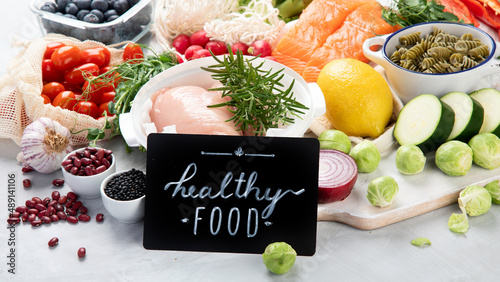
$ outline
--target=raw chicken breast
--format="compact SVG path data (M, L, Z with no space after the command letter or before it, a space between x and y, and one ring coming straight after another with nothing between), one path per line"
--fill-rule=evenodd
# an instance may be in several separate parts
M216 91L208 91L203 88L195 86L180 86L182 87L164 88L155 93L152 98L153 104L150 113L151 120L155 125L158 132L163 132L164 127L175 125L177 133L190 134L225 135L241 135L241 132L236 130L233 122L225 122L234 115L225 107L209 108L207 106L226 102L229 97L221 98L221 93Z

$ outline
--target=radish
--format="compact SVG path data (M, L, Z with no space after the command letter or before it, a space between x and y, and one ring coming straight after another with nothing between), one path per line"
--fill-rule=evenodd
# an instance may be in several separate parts
M344 200L351 192L356 182L358 172L355 160L347 154L337 150L325 149L321 149L319 156L318 203L327 203Z
M206 45L210 40L211 39L207 36L207 32L203 31L205 30L201 30L196 32L191 35L190 40L191 45L201 45L204 49Z
M211 41L207 43L205 47L206 50L210 50L214 55L222 55L226 53L228 51L225 43L221 41Z
M204 48L199 45L190 45L186 50L184 56L187 60L191 60L194 53L198 50L200 50Z
M239 49L242 53L242 55L248 55L248 51L249 46L244 43L236 43L231 46L231 51L232 49L233 54L236 54Z
M248 52L250 55L264 57L273 55L272 54L272 48L270 44L266 41L262 40L256 40L256 41L252 43L248 49Z
M209 50L203 49L198 49L200 50L196 50L191 58L192 59L197 59L205 57L210 57L211 55Z
M184 54L186 50L189 46L191 46L190 38L189 36L184 34L181 34L179 35L173 39L172 44L172 45L180 54Z

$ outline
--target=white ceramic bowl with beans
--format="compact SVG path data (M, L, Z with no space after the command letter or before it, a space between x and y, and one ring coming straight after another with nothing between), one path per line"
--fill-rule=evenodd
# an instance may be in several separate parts
M118 171L113 174L108 176L102 183L100 187L101 198L104 206L108 213L120 222L125 223L135 223L140 221L144 218L145 206L145 195L139 198L132 200L117 200L113 199L106 195L105 190L108 183L112 178L128 171Z
M417 24L387 35L370 38L363 43L363 53L367 58L383 67L388 81L397 94L405 104L410 100L420 94L431 94L440 97L452 91L459 91L469 93L476 90L479 81L483 78L491 74L500 72L500 68L498 66L499 60L495 59L500 55L495 42L491 36L483 30L467 24L436 22L431 22L427 23ZM410 34L414 32L421 32L421 37L431 33L434 27L439 28L446 32L459 37L466 33L470 33L476 38L489 47L490 54L483 62L474 67L456 72L439 74L432 74L413 71L404 68L391 61L390 57L396 50L396 46L400 45L399 38L404 35ZM372 51L370 48L376 46L383 46L377 51Z
M89 176L85 175L85 176L76 175L72 174L65 169L63 165L61 165L62 170L65 182L74 193L83 198L88 199L98 198L101 196L100 191L101 184L104 179L110 175L116 172L116 161L114 155L115 154L111 154L111 159L110 166L103 172L93 175ZM75 153L85 150L85 148L81 148L71 152L64 158L62 163Z

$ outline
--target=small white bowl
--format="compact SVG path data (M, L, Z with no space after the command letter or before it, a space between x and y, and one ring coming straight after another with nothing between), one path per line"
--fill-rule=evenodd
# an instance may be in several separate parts
M113 199L106 195L105 189L109 181L114 177L123 173L127 172L125 169L124 171L120 171L108 176L102 183L100 187L100 191L103 204L105 208L114 218L123 223L135 223L140 221L144 218L145 206L145 195L139 198L132 200L128 200L124 201L118 200Z
M65 184L67 184L71 190L81 197L88 199L92 199L100 197L100 187L103 180L110 175L116 172L116 167L114 154L111 154L112 158L111 164L108 169L101 173L90 176L82 176L74 175L65 170L61 164L63 175L65 180ZM63 163L70 156L76 152L82 151L86 148L80 148L69 153L63 160Z

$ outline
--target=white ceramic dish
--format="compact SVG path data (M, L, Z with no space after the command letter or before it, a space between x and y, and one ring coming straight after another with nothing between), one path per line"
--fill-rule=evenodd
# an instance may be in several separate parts
M144 217L145 201L145 195L137 199L126 201L121 201L113 199L107 196L104 190L107 184L112 178L127 171L120 171L112 174L105 178L102 182L100 186L100 192L103 204L105 208L114 218L123 223L133 223L141 221Z
M477 90L476 87L478 81L487 76L496 72L500 72L500 68L496 65L499 61L496 58L500 55L496 43L491 36L484 31L471 25L454 23L434 22L418 24L400 30L391 34L371 38L365 41L363 45L363 54L372 61L380 65L384 68L389 83L401 99L405 104L417 95L426 93L435 95L439 97L452 91L459 91L468 93ZM430 74L413 71L408 70L392 62L389 58L399 44L399 38L404 35L420 31L422 36L432 33L433 26L439 28L446 32L457 36L461 36L465 33L470 33L476 38L489 47L490 55L479 65L469 69L453 73L437 74ZM383 47L377 51L370 50L370 47L380 45Z
M65 182L73 192L74 192L82 198L91 199L100 197L100 189L102 181L107 177L112 174L116 172L116 159L114 158L114 154L112 154L112 159L110 167L105 171L101 173L95 175L89 176L80 176L71 174L62 167L63 177L64 175ZM84 150L86 148L80 148L69 153L63 160L64 161L70 156L74 153Z
M198 86L208 89L215 82L212 78L210 73L199 68L213 65L216 61L211 57L207 57L186 62L168 69L156 76L143 86L135 98L130 112L125 114L120 114L120 128L122 135L129 146L134 147L141 145L146 148L147 146L147 135L142 125L145 119L144 115L149 116L148 104L152 95L161 88L191 85ZM295 123L282 128L268 129L266 136L298 137L302 137L308 129L314 118L323 115L326 110L324 98L322 92L316 83L306 83L301 76L291 69L281 64L271 60L258 58L251 63L258 64L264 61L263 69L268 70L272 68L273 72L283 69L284 76L281 82L286 86L295 81L293 88L294 96L297 100L309 108L301 118L295 118Z

